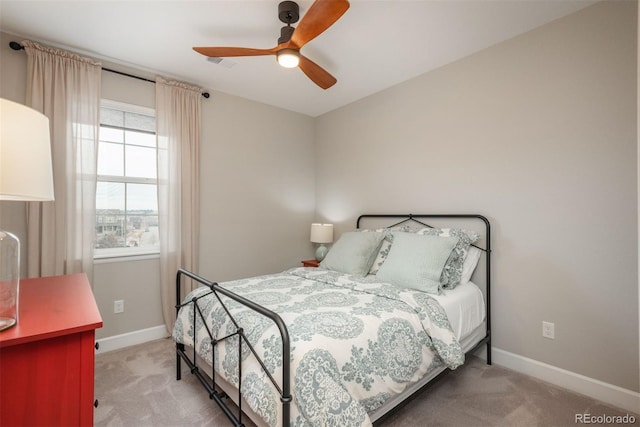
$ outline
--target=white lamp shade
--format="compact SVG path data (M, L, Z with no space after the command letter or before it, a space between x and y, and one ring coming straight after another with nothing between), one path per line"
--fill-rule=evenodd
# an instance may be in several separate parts
M311 226L310 241L314 243L331 243L333 240L333 224L327 224L313 223Z
M45 115L23 105L0 98L0 200L33 201L49 201L54 199L49 120Z

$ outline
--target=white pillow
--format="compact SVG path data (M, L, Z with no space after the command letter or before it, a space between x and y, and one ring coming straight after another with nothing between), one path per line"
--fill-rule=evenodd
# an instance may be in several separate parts
M463 263L462 272L460 282L460 284L464 284L470 281L472 275L476 268L482 253L482 250L474 246L470 246L467 250L467 253Z

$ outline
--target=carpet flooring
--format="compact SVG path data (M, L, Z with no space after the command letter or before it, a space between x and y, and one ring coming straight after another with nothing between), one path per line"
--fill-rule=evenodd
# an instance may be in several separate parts
M381 427L449 426L455 427L474 426L576 426L576 414L589 414L593 416L625 416L628 412L558 387L495 365L489 366L476 357L469 357L466 364L447 375L383 423ZM182 381L175 380L175 352L171 339L163 339L111 352L96 355L95 393L100 405L95 410L94 425L112 427L137 426L231 426L230 422L183 365ZM635 427L640 424L639 414L632 414L635 418ZM249 419L242 418L248 427L255 426Z

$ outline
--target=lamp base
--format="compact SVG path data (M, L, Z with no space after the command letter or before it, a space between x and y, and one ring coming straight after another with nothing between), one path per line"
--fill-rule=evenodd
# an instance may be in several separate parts
M19 269L19 241L17 237L11 233L0 230L0 331L7 329L13 326L17 323L18 315L18 296L20 272Z
M328 251L327 247L321 244L317 249L315 255L316 260L318 261L322 261L326 255Z

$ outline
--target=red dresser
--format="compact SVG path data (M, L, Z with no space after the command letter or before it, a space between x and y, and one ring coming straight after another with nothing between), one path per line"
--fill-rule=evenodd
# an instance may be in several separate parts
M102 321L86 274L71 275L20 280L18 324L0 333L0 426L92 426L94 406L95 329L102 327Z

